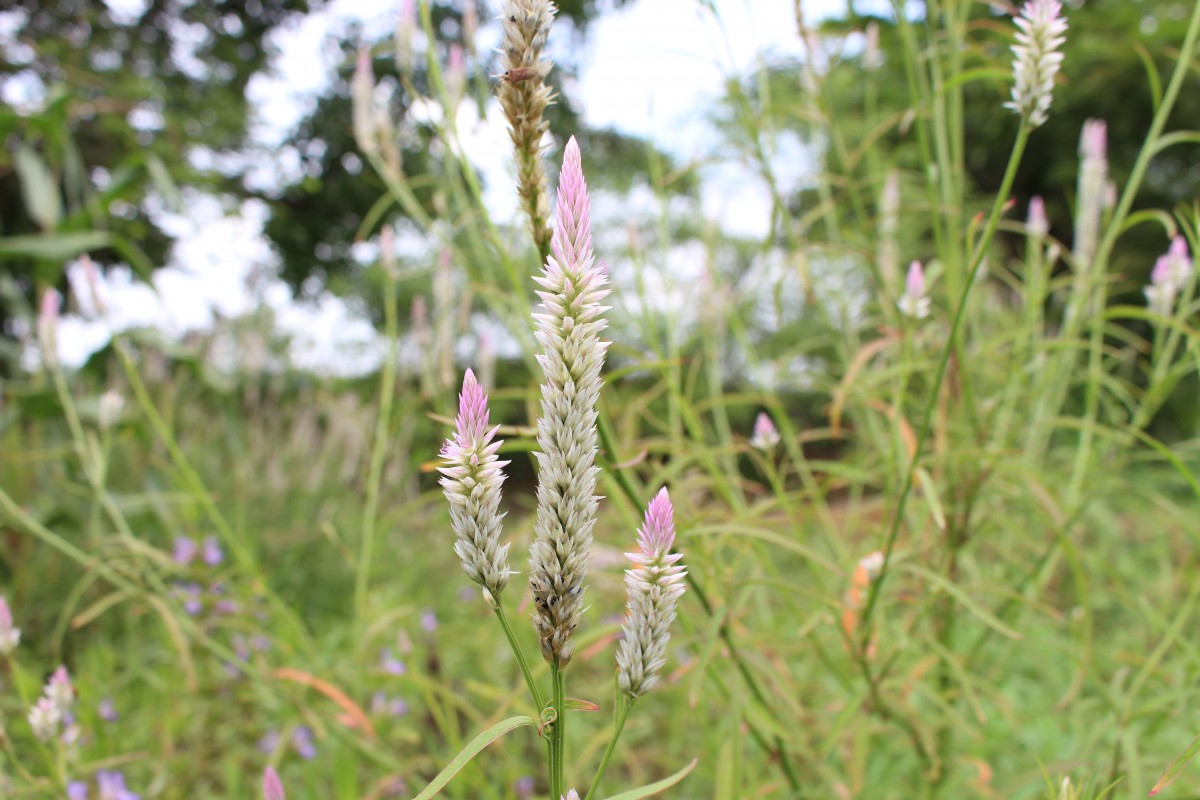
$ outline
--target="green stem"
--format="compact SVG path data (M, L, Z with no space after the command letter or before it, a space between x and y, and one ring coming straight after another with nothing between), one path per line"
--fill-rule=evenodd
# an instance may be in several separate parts
M556 715L551 730L550 781L552 800L559 800L565 793L564 781L565 715L565 682L563 671L557 663L551 663L551 671L553 686L553 706Z
M540 715L544 707L542 696L534 679L531 670L522 650L519 645L500 601L496 597L494 609L496 615L503 629L522 672L532 699Z
M964 319L967 302L978 271L996 230L1031 131L1030 127L1023 121L1014 144L1000 189L993 205L986 229L973 254L949 333L946 346L942 349L935 376L924 411L919 435L892 518L884 551L884 560L878 577L870 583L868 600L860 622L865 647L870 628L869 623L877 603L881 588L888 574L891 559L908 499L912 489L915 475L931 432L934 414L956 337Z
M592 800L614 752L629 714L637 698L622 698L617 714L612 735L609 741L600 763L588 789L585 800Z
M394 276L386 264L383 269L384 279L385 335L389 344L387 354L381 372L380 405L376 423L367 486L366 504L363 518L359 558L356 564L355 595L355 612L360 624L364 623L367 615L367 598L376 533L379 499L394 398L398 356L397 352L398 322L396 289Z

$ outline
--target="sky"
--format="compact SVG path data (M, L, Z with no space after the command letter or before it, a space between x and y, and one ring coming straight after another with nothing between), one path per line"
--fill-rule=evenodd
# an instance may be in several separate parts
M714 138L705 116L728 77L749 73L767 57L800 55L802 48L795 31L794 0L713 0L711 11L697 0L635 0L619 10L605 12L590 27L577 84L567 87L587 124L646 137L683 160L699 159L712 150ZM283 283L260 271L273 257L261 231L268 212L259 202L247 202L231 210L212 197L188 197L184 213L162 212L161 221L179 239L172 263L155 274L153 288L118 270L103 279L102 292L108 313L105 321L89 315L67 315L60 326L60 357L66 364L79 364L108 340L111 329L153 324L172 337L210 325L216 314L233 317L265 303L275 310L278 326L297 337L294 352L298 365L315 369L356 372L373 367L375 331L339 299L326 294L314 304L295 305ZM315 97L328 86L341 55L329 37L360 22L368 30L394 30L401 0L336 0L277 33L273 75L256 77L246 92L256 113L254 139L268 148L281 142ZM494 220L511 220L516 212L508 138L502 116L494 102L484 119L465 105L458 121L467 155L485 174L485 202ZM714 167L703 173L702 212L734 234L765 234L770 208L768 194L729 167ZM844 8L843 0L802 0L808 20L815 20ZM267 183L294 166L285 152L250 177ZM146 0L105 0L116 11L135 15ZM483 26L478 46L491 48L499 40L498 25ZM73 285L84 287L78 268L71 275ZM566 42L551 35L550 51ZM802 153L787 161L803 164Z

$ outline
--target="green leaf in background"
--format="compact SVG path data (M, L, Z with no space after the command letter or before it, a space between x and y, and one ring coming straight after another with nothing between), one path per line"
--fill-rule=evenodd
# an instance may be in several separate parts
M509 732L523 726L533 726L538 723L534 718L527 716L515 716L506 719L480 733L459 752L451 761L414 800L426 800L438 794L462 768L490 744ZM648 795L635 795L641 797Z
M111 246L113 242L109 233L102 231L84 231L73 233L13 236L9 237L0 237L0 259L11 258L31 258L50 261L64 261L75 257L87 251Z
M45 231L51 231L56 228L62 216L62 203L56 180L48 167L38 154L22 143L15 154L14 167L19 177L25 206L31 218Z
M657 782L632 790L612 796L607 800L637 800L652 796L679 783L696 767L699 759L693 759L687 766L672 775Z

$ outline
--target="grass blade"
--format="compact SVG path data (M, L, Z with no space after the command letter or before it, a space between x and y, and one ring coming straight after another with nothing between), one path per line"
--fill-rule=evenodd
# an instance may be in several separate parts
M427 800L438 794L463 767L490 744L509 732L519 727L536 725L538 721L528 716L515 716L504 720L482 732L466 745L434 779L414 800ZM648 795L636 795L639 797Z
M679 771L672 775L657 782L632 790L612 796L606 800L637 800L652 796L679 783L696 767L698 760L694 758L689 764Z

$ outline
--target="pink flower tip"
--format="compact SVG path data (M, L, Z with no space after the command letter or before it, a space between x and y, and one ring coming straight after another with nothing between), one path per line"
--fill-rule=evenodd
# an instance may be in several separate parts
M1177 235L1173 239L1168 251L1168 256L1175 259L1180 259L1186 261L1190 261L1190 257L1186 239L1182 236Z
M263 800L286 800L285 794L282 783L275 769L269 766L264 771L262 784L263 792Z
M1045 236L1049 233L1049 224L1046 212L1044 200L1041 196L1034 196L1030 201L1028 210L1027 225L1030 232L1036 235Z
M639 532L639 545L646 555L665 555L672 547L675 536L675 528L673 518L673 507L667 490L664 486L651 501L646 512L643 526Z
M1107 130L1105 121L1096 119L1087 119L1084 124L1080 149L1083 157L1098 160L1106 160L1107 146Z
M909 296L915 298L924 296L925 292L925 281L922 264L918 261L914 260L910 265L907 273L906 282L906 291Z
M483 435L487 427L489 419L489 413L487 405L488 399L486 394L476 378L472 370L468 368L465 372L462 391L459 400L459 415L456 421L457 431L460 437L473 439Z

